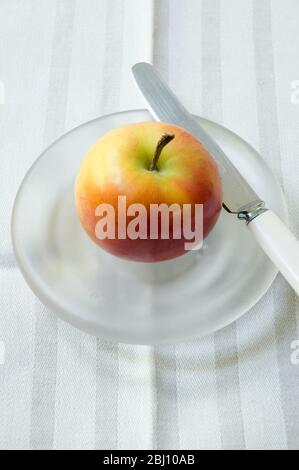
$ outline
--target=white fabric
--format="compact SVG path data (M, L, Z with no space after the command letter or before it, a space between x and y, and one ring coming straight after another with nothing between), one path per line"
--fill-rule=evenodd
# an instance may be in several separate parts
M291 229L299 235L298 159L299 137L299 97L294 92L299 80L299 5L297 0L158 0L153 9L153 0L1 0L0 5L0 156L0 436L0 449L208 449L272 449L299 449L299 406L298 402L299 366L291 362L291 343L298 338L298 299L280 275L262 300L239 321L214 335L189 343L155 348L113 344L87 335L62 322L35 298L16 267L10 239L10 218L14 196L26 170L46 145L71 128L104 113L144 106L131 80L130 65L138 60L153 61L191 111L222 123L239 134L260 151L283 185L288 202Z

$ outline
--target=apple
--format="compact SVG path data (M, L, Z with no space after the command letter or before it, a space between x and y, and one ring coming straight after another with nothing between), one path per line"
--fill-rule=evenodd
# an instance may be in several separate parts
M116 230L121 216L119 206L120 197L126 199L126 208L136 203L145 207L143 216L145 222L149 221L151 206L163 204L169 206L175 204L181 208L188 204L194 207L200 203L203 209L202 216L203 239L207 236L217 221L222 205L222 184L216 163L200 141L184 129L168 123L156 122L143 122L123 126L112 130L99 139L86 154L79 169L75 185L75 197L77 213L83 227L92 240L105 250L114 255L130 260L145 262L153 262L167 260L186 254L185 243L187 238L182 235L179 239L175 236L173 227L174 215L169 217L169 239L162 237L162 225L158 224L158 238L149 237L149 228L146 228L148 237L130 238L114 229L114 236L101 237L97 236L97 224L104 220L104 212L99 212L98 207L113 207L115 215ZM134 217L132 213L124 220L128 229ZM191 210L191 216L194 228L195 211ZM109 220L105 220L106 227Z

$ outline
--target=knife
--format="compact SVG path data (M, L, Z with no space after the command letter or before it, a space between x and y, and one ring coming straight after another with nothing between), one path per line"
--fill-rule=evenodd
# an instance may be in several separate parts
M248 228L262 248L299 296L299 242L275 213L266 207L266 203L260 198L239 172L219 146L184 107L179 101L173 92L163 80L152 65L147 63L137 63L132 68L133 75L139 88L147 103L148 108L155 120L168 122L184 128L200 140L217 162L221 174L223 186L223 206L226 211L246 222Z

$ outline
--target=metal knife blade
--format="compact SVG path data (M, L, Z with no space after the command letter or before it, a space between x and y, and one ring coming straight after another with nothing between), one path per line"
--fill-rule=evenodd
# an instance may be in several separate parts
M222 179L224 194L224 206L229 212L238 213L245 207L254 206L261 199L246 181L239 172L216 142L212 139L180 102L172 91L159 75L152 65L145 63L137 63L132 67L132 71L137 84L147 103L152 116L157 120L171 123L184 128L200 140L217 162Z

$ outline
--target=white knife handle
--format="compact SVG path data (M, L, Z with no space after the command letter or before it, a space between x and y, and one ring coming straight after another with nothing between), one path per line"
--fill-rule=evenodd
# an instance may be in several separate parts
M257 241L265 252L283 275L288 282L299 296L299 242L286 226L273 211L267 210L250 221L247 226L254 235Z

